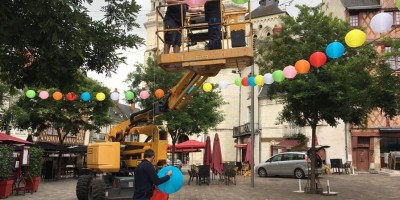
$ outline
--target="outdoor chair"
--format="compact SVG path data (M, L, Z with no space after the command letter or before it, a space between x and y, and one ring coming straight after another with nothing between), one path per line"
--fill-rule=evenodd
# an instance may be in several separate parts
M197 168L199 168L198 176L199 180L199 185L204 184L202 183L209 185L210 183L210 166L208 165L201 165Z
M352 161L347 161L343 166L344 171L346 174L350 174L351 162Z
M236 169L238 168L234 165L227 165L225 166L224 167L224 174L225 184L228 185L232 180L232 183L236 185L236 176L237 170L236 172L235 167Z
M188 168L189 179L188 184L189 186L191 182L195 179L196 179L196 184L198 184L198 176L195 170L194 169L190 169L190 171Z
M236 162L237 171L237 175L241 175L242 167L242 162Z

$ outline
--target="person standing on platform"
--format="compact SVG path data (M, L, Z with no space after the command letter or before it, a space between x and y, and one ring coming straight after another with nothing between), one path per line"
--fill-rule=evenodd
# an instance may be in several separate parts
M222 48L221 37L221 1L219 0L209 0L205 3L204 8L206 21L208 22L208 33L209 41L207 49L210 50L216 49L220 49Z
M188 7L185 3L185 0L166 0L167 5L168 4L166 13L164 19L164 29L178 29L182 28L183 23L182 19L185 19ZM165 41L164 50L164 54L169 54L171 47L173 48L173 52L175 53L179 53L182 41L182 34L181 30L176 30L172 31L165 31L164 34L164 43Z

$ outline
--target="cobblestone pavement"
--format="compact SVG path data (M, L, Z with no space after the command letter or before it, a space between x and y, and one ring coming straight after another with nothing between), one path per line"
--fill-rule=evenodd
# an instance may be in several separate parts
M245 179L241 176L237 176L237 185L227 185L217 180L212 180L210 185L198 185L191 183L191 185L187 185L188 175L185 175L185 184L179 192L170 196L169 200L213 200L217 199L242 200L289 200L293 199L306 200L332 199L359 200L373 200L377 199L381 200L396 199L400 199L398 191L400 187L400 177L387 176L376 174L338 175L325 175L319 178L325 192L328 179L332 190L330 191L338 192L338 196L330 196L314 195L292 192L299 189L298 184L298 179L292 178L268 177L267 178L255 177L255 185L253 189L250 185L250 178ZM76 199L75 193L76 179L69 179L53 182L41 182L38 192L32 194L28 193L24 195L15 196L11 196L7 199L14 200L49 199L64 200L72 200ZM301 182L303 188L307 181L304 178Z

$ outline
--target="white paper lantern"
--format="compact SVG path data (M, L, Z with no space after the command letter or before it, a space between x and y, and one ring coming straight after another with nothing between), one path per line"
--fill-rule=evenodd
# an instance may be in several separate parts
M384 12L378 14L373 17L370 23L370 25L373 31L378 33L382 33L386 32L392 27L393 23L393 16L389 14Z
M224 89L227 88L228 84L226 81L220 81L219 83L219 87L220 89Z
M264 75L263 79L265 84L272 84L274 81L271 73L268 73Z
M110 96L113 101L119 100L119 93L117 92L112 92Z

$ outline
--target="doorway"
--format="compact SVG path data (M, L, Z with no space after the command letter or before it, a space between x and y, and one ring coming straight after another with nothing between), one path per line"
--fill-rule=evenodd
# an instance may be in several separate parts
M357 157L356 155L357 161L357 170L360 171L368 171L369 169L369 148L358 148L356 154L357 152Z

